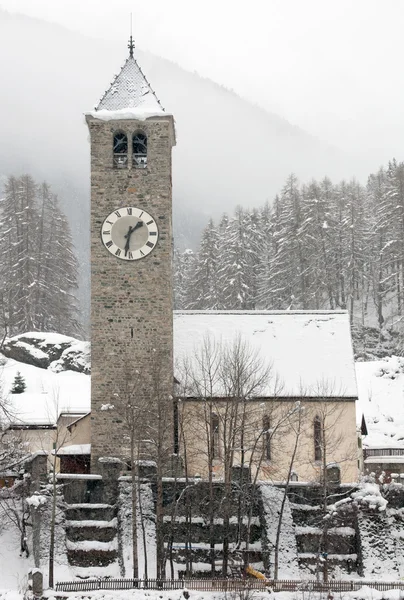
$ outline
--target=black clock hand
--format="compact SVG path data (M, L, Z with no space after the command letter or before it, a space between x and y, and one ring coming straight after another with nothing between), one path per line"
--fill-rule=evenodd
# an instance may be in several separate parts
M127 240L124 248L125 254L126 257L130 247L130 238L133 232L137 229L143 226L143 221L138 221L138 222L135 226L131 227L130 225L127 234L124 236Z

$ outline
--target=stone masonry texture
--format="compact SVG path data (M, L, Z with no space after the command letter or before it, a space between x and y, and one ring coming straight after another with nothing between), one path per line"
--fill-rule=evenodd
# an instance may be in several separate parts
M174 126L172 117L168 115L163 117L153 117L141 122L134 120L105 121L87 116L91 140L91 331L92 353L91 431L92 453L92 471L98 471L98 459L104 455L129 459L129 439L125 418L126 399L124 389L124 379L135 372L144 382L151 378L149 356L151 349L157 345L162 359L163 386L168 396L173 393L173 334L172 261L172 174L171 154L174 143ZM112 211L126 206L133 206L147 211L156 221L159 231L158 243L151 253L141 260L124 261L110 254L101 241L101 228L104 220ZM146 133L148 140L148 163L146 169L132 168L131 143L132 134L139 131ZM113 168L113 137L116 130L127 133L129 145L128 168L122 169ZM109 410L100 410L103 405L114 406Z

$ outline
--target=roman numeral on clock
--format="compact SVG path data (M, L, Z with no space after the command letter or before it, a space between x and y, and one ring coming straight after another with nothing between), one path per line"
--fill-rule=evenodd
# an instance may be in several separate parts
M153 220L150 220L150 221L145 224L148 225L149 225L153 223Z
M118 248L115 253L115 254L118 258L121 254L121 249Z
M127 208L127 213L128 215L132 215L132 208L130 207Z
M157 234L157 232L149 232L149 236L156 236Z
M128 253L128 258L131 259L133 258L133 254L130 250Z
M151 248L155 247L154 246L154 244L152 242L148 241L147 243L146 241L146 246L150 247Z
M110 248L112 246L113 242L111 240L109 241L105 244L107 248Z
M111 233L111 231L109 230L105 230L101 233L103 233L103 235L110 235Z
M119 218L121 217L121 215L119 211L115 211L116 216Z

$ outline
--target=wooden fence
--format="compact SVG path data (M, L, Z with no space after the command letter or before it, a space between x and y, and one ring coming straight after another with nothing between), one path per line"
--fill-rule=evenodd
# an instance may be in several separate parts
M361 580L342 581L332 580L326 583L313 580L279 580L229 579L181 579L173 580L169 579L161 580L108 579L60 582L56 584L56 592L84 592L98 590L125 590L139 588L153 590L174 590L185 589L201 591L239 591L248 589L265 591L270 587L274 592L283 591L302 591L325 592L330 591L339 592L356 591L365 585L380 591L386 591L392 589L399 589L404 590L404 581L383 581Z

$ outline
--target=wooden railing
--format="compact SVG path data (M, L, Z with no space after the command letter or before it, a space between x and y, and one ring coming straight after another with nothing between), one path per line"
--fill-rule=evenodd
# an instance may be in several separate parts
M404 448L387 448L369 449L365 448L363 451L364 455L364 458L379 456L381 457L394 456L404 456Z
M263 591L269 588L276 592L281 591L333 591L337 592L356 591L365 586L381 591L386 591L392 589L399 589L404 590L404 581L387 581L357 580L345 581L332 580L326 583L313 580L266 580L268 581L249 579L179 579L175 580L169 579L162 580L108 579L98 579L96 580L88 580L60 582L56 584L56 592L84 592L98 590L124 590L137 588L155 590L174 590L185 589L201 591L236 591L249 589Z

